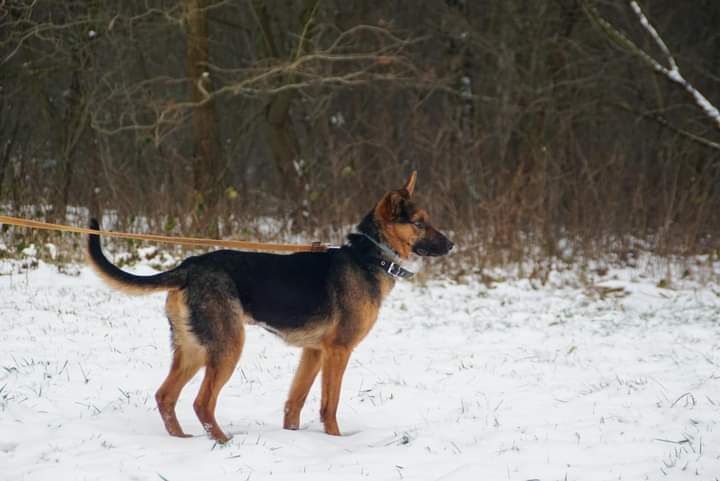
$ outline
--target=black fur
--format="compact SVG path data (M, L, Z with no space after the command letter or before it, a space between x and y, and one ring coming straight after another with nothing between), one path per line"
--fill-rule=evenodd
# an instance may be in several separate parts
M88 236L87 251L94 264L98 268L109 277L125 284L131 284L141 288L145 287L150 288L181 288L185 282L185 274L182 270L175 269L155 275L147 276L140 276L131 274L121 270L110 262L102 252L99 235L92 234ZM99 225L97 219L90 219L89 229L99 230Z
M177 268L167 272L150 276L139 276L127 273L111 263L102 252L98 235L89 235L88 250L93 261L107 276L122 282L144 287L186 288L188 305L192 314L191 329L203 344L210 344L223 330L201 318L207 306L224 304L207 302L219 292L228 297L237 298L245 312L255 320L279 331L301 329L316 320L326 318L333 313L342 313L344 308L340 300L347 299L347 293L343 292L346 284L341 278L350 270L360 274L365 292L379 303L380 295L380 276L384 275L372 260L381 255L376 246L362 236L350 234L349 243L339 248L317 253L305 252L286 255L228 250L221 250L185 259ZM357 228L377 238L377 229L369 214ZM89 227L98 229L97 221L93 219ZM232 320L233 315L211 317Z

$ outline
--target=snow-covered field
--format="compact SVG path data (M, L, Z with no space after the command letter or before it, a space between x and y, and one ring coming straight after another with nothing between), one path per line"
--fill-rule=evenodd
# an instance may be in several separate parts
M235 437L227 446L217 446L205 437L191 407L201 377L192 380L180 398L178 413L182 426L196 438L178 439L167 436L154 404L154 393L169 368L168 326L163 314L163 296L130 297L109 290L86 268L75 276L58 273L55 267L43 264L30 272L0 275L0 480L358 480L642 480L647 479L720 480L720 289L716 284L683 282L670 288L656 288L658 280L631 269L612 269L589 288L568 283L558 274L544 287L525 281L502 281L489 288L481 283L400 283L392 293L373 332L355 352L345 377L338 420L344 437L325 436L318 418L319 386L313 386L298 432L281 430L283 405L299 353L261 329L250 328L241 364L221 395L217 415L221 426ZM149 272L151 268L139 264L135 272Z

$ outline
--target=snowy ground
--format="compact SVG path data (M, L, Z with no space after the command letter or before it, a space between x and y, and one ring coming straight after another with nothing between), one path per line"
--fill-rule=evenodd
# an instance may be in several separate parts
M0 275L0 480L315 480L573 480L720 480L720 287L687 282L668 290L631 269L611 270L598 282L599 288L565 287L561 275L542 288L525 281L500 282L490 289L483 284L403 283L392 293L373 332L355 352L345 377L338 421L344 437L325 436L318 418L319 386L313 388L298 432L281 430L282 408L299 353L262 330L251 328L239 369L221 394L217 420L235 439L220 448L204 437L191 407L200 379L195 378L181 396L177 414L186 431L198 436L191 439L173 439L165 433L152 396L169 368L168 327L163 315L163 296L129 297L109 290L86 268L76 276L57 273L57 268L43 264L29 273ZM138 266L136 272L150 272L148 266Z

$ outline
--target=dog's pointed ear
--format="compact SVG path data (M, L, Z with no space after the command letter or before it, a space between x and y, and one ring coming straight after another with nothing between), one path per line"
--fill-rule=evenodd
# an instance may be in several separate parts
M404 191L406 192L408 197L412 197L413 195L416 181L417 173L416 171L413 171L407 181L401 192Z
M380 218L385 222L391 222L401 217L404 211L407 198L403 190L399 191L393 191L386 194L377 205L376 211Z

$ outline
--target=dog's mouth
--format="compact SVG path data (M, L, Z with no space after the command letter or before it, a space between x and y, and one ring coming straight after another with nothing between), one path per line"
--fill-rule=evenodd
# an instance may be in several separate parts
M447 255L453 247L453 243L448 242L443 246L438 246L416 245L413 248L413 252L419 256L426 257L435 257Z

